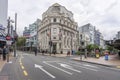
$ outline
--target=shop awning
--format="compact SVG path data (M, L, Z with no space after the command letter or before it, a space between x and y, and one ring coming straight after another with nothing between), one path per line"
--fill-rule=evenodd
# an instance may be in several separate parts
M6 41L6 33L2 30L0 30L0 41Z

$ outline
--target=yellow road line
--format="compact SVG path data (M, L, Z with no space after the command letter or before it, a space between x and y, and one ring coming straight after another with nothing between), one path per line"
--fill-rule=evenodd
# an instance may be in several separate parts
M18 61L21 63L21 60Z
M117 68L120 68L120 66L117 66Z
M28 76L28 73L24 70L23 72L25 76Z
M20 62L21 67L22 66L22 62Z
M21 66L22 69L24 69L24 66Z

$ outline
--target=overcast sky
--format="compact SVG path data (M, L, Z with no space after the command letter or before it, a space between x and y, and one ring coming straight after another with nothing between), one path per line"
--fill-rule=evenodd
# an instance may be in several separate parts
M17 30L19 35L23 35L22 34L23 31L25 26L27 26L35 21L36 21L37 18L41 19L42 15L42 13L46 11L48 8L50 6L55 3L59 3L60 5L65 6L70 12L71 10L74 15L74 18L77 23L78 23L79 27L85 24L90 23L95 26L103 35L105 40L106 39L112 39L119 30L120 32L120 0L7 0L9 1L8 10L8 16L11 16L14 20L14 13L17 12L18 14L18 26Z

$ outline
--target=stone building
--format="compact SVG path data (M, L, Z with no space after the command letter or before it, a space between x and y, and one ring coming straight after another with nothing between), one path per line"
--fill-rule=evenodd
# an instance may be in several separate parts
M48 10L42 14L42 20L38 30L38 38L40 49L49 51L51 52L55 50L57 54L58 53L63 52L63 53L67 53L69 51L76 50L77 48L77 36L78 32L77 29L78 25L77 24L74 20L73 18L73 14L72 12L67 10L64 6L62 6L57 3L54 4L48 8Z

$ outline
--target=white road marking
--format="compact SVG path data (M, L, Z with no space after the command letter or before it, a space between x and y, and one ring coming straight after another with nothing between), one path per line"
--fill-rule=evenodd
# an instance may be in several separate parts
M42 62L52 67L64 72L70 75L72 75L72 73L62 69L57 67L50 64L45 61Z
M105 68L113 70L120 71L120 69L109 67L105 67Z
M11 61L7 62L11 64L13 62Z
M66 64L59 63L57 64L61 64L59 65L65 68L69 69L76 72L80 73L82 72L73 68L73 67Z
M48 63L53 62L61 62L59 61L43 61L46 62L50 62Z
M74 66L79 67L90 70L95 71L97 72L98 70L90 68L85 67L78 64L76 65L70 64L72 63L67 63L65 64L69 64ZM76 64L76 63L75 62L75 64Z
M79 64L78 63L74 63L74 62L70 61L70 63L66 63L66 62L64 62L65 64L70 64L70 65L76 66L76 67L79 67L97 72L98 70L92 68L88 68L88 67L82 66ZM44 62L49 62L49 63L52 63L52 62L60 62L60 61L44 61ZM77 64L77 65L73 65L72 63ZM79 66L78 66L79 65Z
M55 76L54 76L48 72L44 69L42 68L43 66L35 64L35 66L34 64L35 68L39 68L40 69L48 75L53 78L55 78Z
M83 64L83 66L85 66L94 68L98 68L98 67L91 65L87 64Z

